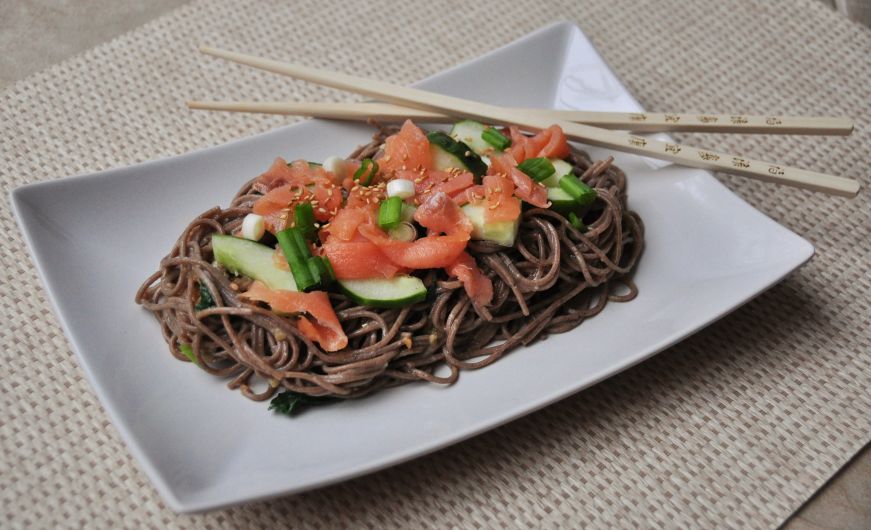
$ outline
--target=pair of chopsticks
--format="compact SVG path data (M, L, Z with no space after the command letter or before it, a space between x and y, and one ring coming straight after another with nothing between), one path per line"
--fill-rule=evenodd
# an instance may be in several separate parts
M392 121L409 118L424 121L449 121L459 117L494 123L516 125L525 130L538 131L555 124L560 126L568 138L591 145L669 161L686 166L724 172L846 197L855 197L859 190L859 183L855 180L694 147L637 136L623 131L646 132L667 131L730 132L792 134L850 134L853 122L844 118L623 113L607 113L507 108L354 76L202 46L200 52L252 67L380 99L388 103L322 103L188 102L189 108L200 109L301 115L335 119L365 120L370 118Z

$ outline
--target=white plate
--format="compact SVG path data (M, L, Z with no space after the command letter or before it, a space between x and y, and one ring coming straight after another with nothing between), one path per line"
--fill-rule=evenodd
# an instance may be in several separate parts
M13 207L55 308L88 377L130 449L173 510L187 512L305 490L377 470L457 442L559 400L647 358L714 321L778 281L813 255L813 246L740 200L705 171L672 167L631 156L617 156L617 162L629 176L629 205L641 214L647 228L647 246L635 277L641 293L632 303L614 304L575 330L515 352L484 370L464 373L453 387L416 384L386 391L364 400L334 405L290 419L271 414L264 403L253 403L224 387L224 383L170 357L153 316L132 303L136 288L157 266L187 222L202 210L227 202L243 182L264 170L276 155L319 160L331 154L346 153L372 135L368 126L311 121L209 149L130 167L25 186L12 192ZM577 27L561 22L535 32L500 49L419 83L425 89L505 105L641 111ZM501 79L520 68L508 91Z

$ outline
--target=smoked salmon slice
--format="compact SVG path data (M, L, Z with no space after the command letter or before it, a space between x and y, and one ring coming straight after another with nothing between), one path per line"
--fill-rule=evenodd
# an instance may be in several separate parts
M343 330L326 292L318 291L307 293L285 290L272 290L260 281L254 281L249 288L241 296L248 300L266 302L274 312L285 314L300 314L297 324L301 332L311 340L318 343L326 351L337 351L346 347L348 343L348 339Z

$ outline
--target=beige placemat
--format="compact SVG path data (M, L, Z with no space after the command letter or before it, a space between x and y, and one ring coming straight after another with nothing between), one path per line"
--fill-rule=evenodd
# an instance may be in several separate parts
M0 210L0 320L0 527L266 527L292 523L308 526L556 526L769 527L779 524L871 437L870 191L852 202L728 177L727 184L764 212L814 243L818 255L806 266L748 305L674 348L587 391L499 429L411 463L316 492L194 516L176 516L165 507L110 425L59 329L6 203ZM577 21L643 105L652 110L715 111L850 115L857 119L857 131L850 139L683 137L709 146L859 178L868 186L871 107L871 33L810 0L754 3L746 1L697 2L445 2L245 2L222 0L194 4L0 92L0 181L4 194L20 184L153 159L263 131L291 121L283 118L184 112L181 103L185 97L335 99L344 95L199 57L193 50L202 42L408 83L477 55L557 19Z

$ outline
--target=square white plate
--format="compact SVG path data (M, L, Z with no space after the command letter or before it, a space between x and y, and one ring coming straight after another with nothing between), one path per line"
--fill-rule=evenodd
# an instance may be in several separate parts
M418 384L385 391L364 400L333 405L291 419L268 412L265 403L253 403L226 389L223 382L171 357L152 316L133 303L134 292L165 255L186 223L201 211L227 202L244 181L264 170L277 155L318 160L332 154L347 153L372 135L368 126L321 121L310 121L197 152L119 169L25 186L12 192L12 205L60 320L94 388L135 457L173 510L188 512L305 490L373 471L427 453L517 418L602 380L668 347L737 307L784 277L814 254L811 245L739 199L705 171L673 167L632 156L617 156L617 163L629 174L629 204L641 214L647 228L647 245L635 278L641 293L632 303L610 304L603 313L574 330L515 352L486 369L462 374L459 383L449 388ZM640 111L639 107L576 26L560 22L418 84L422 88L492 103L518 106ZM524 70L507 91L501 77L519 66ZM633 333L613 332L631 322ZM603 150L591 149L595 157L607 156Z

